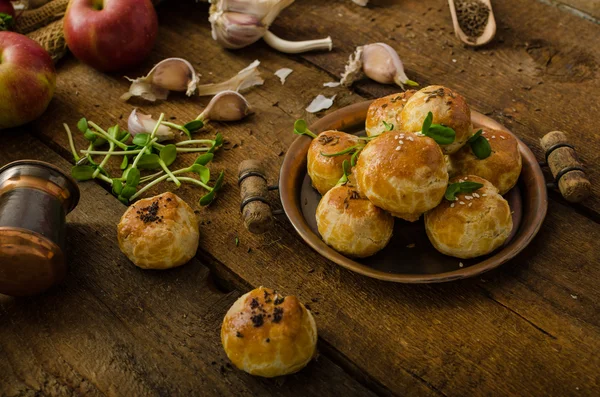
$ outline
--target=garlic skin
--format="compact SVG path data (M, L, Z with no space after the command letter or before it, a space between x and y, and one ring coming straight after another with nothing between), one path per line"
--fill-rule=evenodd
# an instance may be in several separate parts
M282 10L292 4L295 0L214 0L210 8L209 20L211 24L212 37L222 46L229 49L237 49L245 47L263 38L267 44L279 51L287 53L298 53L315 50L332 49L332 42L330 37L325 38L327 39L292 42L281 39L267 30Z
M317 95L305 110L310 113L316 113L320 111L328 109L332 106L337 95L333 95L330 99L326 97L321 94Z
M157 121L150 116L142 113L138 113L136 108L131 113L128 119L128 131L133 136L143 133L151 133L155 128ZM173 140L175 136L172 130L168 127L164 125L160 125L155 135L158 141L159 142Z
M370 0L352 0L354 3L360 6L364 6L363 7L367 5L369 1Z
M192 65L187 60L180 58L169 58L157 63L146 76L136 79L125 78L132 82L128 92L122 95L121 99L125 101L134 96L138 96L149 101L166 100L170 91L185 92L187 96L192 96L197 87L198 81L198 76Z
M205 109L196 119L206 122L209 120L220 121L238 121L253 113L253 110L247 100L240 94L238 92L229 90L221 92L213 97Z
M219 83L201 85L197 86L197 94L200 96L204 96L215 95L223 91L243 91L257 85L262 85L264 82L258 69L260 61L256 60L227 81Z
M383 84L396 84L404 90L404 85L415 86L419 84L407 78L405 73L403 64L397 52L390 46L384 43L375 43L356 48L355 53L351 55L341 81L343 85L349 86L355 81L364 75L373 80Z

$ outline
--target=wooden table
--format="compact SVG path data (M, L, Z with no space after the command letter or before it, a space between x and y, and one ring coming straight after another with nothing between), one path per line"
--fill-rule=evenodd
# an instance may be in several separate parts
M163 57L185 57L202 73L201 82L222 81L258 58L266 83L246 94L257 114L242 122L226 124L212 123L203 137L220 130L230 143L216 155L212 170L226 170L226 186L215 205L199 208L200 190L185 185L177 193L199 211L201 238L197 258L181 268L160 272L139 270L121 254L116 242L116 224L126 208L99 183L81 183L82 200L69 219L70 273L61 285L38 297L18 299L0 296L0 396L123 395L451 395L600 395L600 182L600 136L598 129L600 78L600 11L595 0L562 1L508 0L493 2L499 27L496 40L489 47L477 50L463 48L454 37L446 1L374 1L364 9L347 0L299 0L279 17L272 30L289 39L333 37L335 51L293 56L278 54L261 42L239 51L224 51L210 37L206 6L189 0L177 6L160 5L160 37L151 58L127 75L140 76ZM565 130L585 162L594 185L594 196L581 205L570 205L551 191L548 215L540 233L522 254L496 271L473 279L436 285L400 285L373 280L347 271L324 259L305 245L283 217L268 235L254 236L245 230L240 219L236 169L241 159L261 158L275 183L285 150L295 138L290 129L295 118L317 119L303 110L316 94L338 94L333 109L394 92L398 88L362 81L351 90L323 88L321 84L337 79L355 45L385 41L398 50L412 79L424 85L435 83L452 87L467 97L471 105L514 130L542 160L538 139L550 130ZM220 345L219 329L226 310L239 295L262 284L299 297L313 310L319 329L319 357L298 374L280 379L258 379L231 367ZM31 126L2 136L0 164L23 158L43 159L69 171L71 158L62 122L74 126L82 115L107 127L117 122L124 127L133 105L117 100L129 85L121 74L103 75L69 57L60 62L57 93L45 115ZM155 104L135 103L143 111L157 116L161 112L182 122L193 119L209 100L174 95L166 102ZM272 73L284 66L294 70L283 86ZM84 139L78 134L75 144L84 149ZM183 156L178 162L186 165L192 157Z

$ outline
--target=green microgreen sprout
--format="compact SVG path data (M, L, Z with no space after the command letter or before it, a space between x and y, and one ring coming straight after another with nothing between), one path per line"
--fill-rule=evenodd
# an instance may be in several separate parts
M306 135L312 138L317 138L317 135L315 134L307 128L307 124L305 120L303 119L299 119L295 121L294 126L294 134L301 135Z
M385 131L392 131L394 128L394 124L388 123L384 120L382 120L383 126L384 124Z
M12 27L14 23L14 19L11 15L4 13L0 13L0 31L3 31L8 30Z
M479 129L471 138L469 138L467 142L470 146L475 156L480 159L485 159L491 155L492 151L490 144L486 137L482 136L483 130Z
M475 182L466 181L462 182L453 183L449 184L445 193L444 197L449 201L456 201L457 199L456 195L462 193L471 193L479 189L485 185Z
M353 154L363 149L366 146L363 144L356 144L358 145L354 145L335 153L330 153L330 154L322 152L320 153L322 156L329 157L335 157L344 155L352 153Z
M440 145L447 145L453 143L455 139L456 135L455 131L451 128L440 124L432 124L433 118L433 113L429 111L423 123L421 133L422 134L431 138Z
M214 157L214 152L224 144L224 137L218 132L214 139L190 139L165 145L158 143L157 130L162 125L173 127L172 123L163 122L165 114L161 114L151 133L137 135L133 137L125 130L116 125L106 131L98 125L83 118L78 121L77 128L89 143L88 150L80 150L81 156L77 153L72 133L68 125L64 124L69 140L69 145L76 165L72 169L72 176L79 181L99 179L111 185L112 192L123 203L128 204L157 184L165 180L173 181L178 187L184 182L198 185L209 191L200 200L203 205L208 205L214 200L223 183L224 173L221 173L212 187L208 185L211 173L207 166ZM179 152L206 152L197 157L192 165L173 171L169 168L175 161ZM105 168L113 156L122 156L119 168L123 171L120 177L110 177ZM190 133L198 130L204 126L203 121L193 121L183 126ZM153 170L160 169L161 171L142 177L141 170ZM96 150L95 148L105 143L109 144L108 150ZM92 159L96 155L103 155L102 161L98 164ZM178 177L183 174L195 174L199 179L186 176ZM85 160L90 164L83 164Z
M350 162L347 161L349 160L344 160L342 164L342 168L343 174L339 181L337 182L336 186L339 185L343 185L347 183L348 183L349 179L348 179L351 172L351 166Z

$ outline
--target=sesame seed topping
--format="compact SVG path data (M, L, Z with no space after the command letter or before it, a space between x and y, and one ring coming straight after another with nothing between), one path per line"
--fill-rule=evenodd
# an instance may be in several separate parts
M468 200L472 200L473 198L473 196L467 196L469 195L465 196L465 199Z
M484 193L485 194L480 195L483 197L486 197L488 195Z
M478 198L480 197L478 193L473 193L473 197Z
M466 202L460 201L459 200L459 204L464 205L465 203Z
M404 142L402 140L399 140L398 142L401 146Z
M468 207L471 207L473 203L472 202L468 204Z
M492 135L491 138L494 139L495 139L495 135Z
M401 146L397 146L395 150L398 151L402 150L401 149Z
M405 134L400 134L399 136L402 140L405 136Z
M395 135L394 138L397 139L400 137L397 135Z
M461 269L464 265L462 262L459 262L459 266Z
M506 139L506 137L502 136L499 137L504 140Z
M454 208L455 206L454 202L453 204L452 202L450 205L450 208Z
M408 137L407 140L412 141L414 141L414 138L410 137Z

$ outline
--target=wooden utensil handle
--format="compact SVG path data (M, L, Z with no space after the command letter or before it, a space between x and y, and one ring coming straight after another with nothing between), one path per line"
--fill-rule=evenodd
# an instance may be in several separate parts
M261 234L266 232L272 227L274 220L272 211L268 201L268 187L265 170L261 163L256 160L245 160L240 163L238 173L238 183L240 187L241 201L241 212L245 227L251 232L257 234Z
M555 179L555 182L564 198L570 202L576 203L582 201L590 195L591 191L591 183L587 177L582 164L579 160L574 147L568 143L567 137L565 133L560 131L552 131L541 138L540 143L545 153L546 161Z

